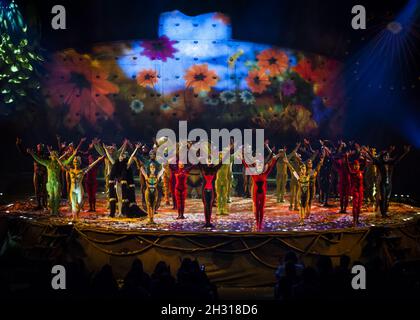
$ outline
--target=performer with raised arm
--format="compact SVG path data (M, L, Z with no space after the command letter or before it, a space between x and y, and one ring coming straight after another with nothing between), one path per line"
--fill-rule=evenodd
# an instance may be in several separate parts
M164 169L163 166L157 174L156 171L157 167L153 161L149 165L147 172L144 166L141 167L141 174L144 176L146 185L145 196L146 205L148 218L148 224L155 224L154 220L154 216L156 209L158 198L158 189L157 189L159 181L164 173Z
M32 150L28 149L27 151L34 159L37 163L46 167L47 171L47 186L46 184L48 195L48 204L51 214L55 215L59 215L59 208L61 197L61 188L60 177L61 169L60 165L58 161L59 157L56 151L50 150L50 159L43 159L39 157ZM80 146L85 139L83 138L80 142L78 147L74 151L66 160L63 159L66 154L62 155L60 158L63 164L67 165L71 163L76 155Z
M259 174L254 174L250 176L253 183L252 188L253 210L256 222L256 226L258 231L262 230L263 224L264 212L266 196L267 188L267 178L271 171L274 167L279 156L279 154L272 156L270 161L267 163L260 163L257 161L254 166L250 166L247 162L249 160L244 159L246 155L243 152L242 164L247 168L257 170L258 166L262 166L262 172Z
M345 162L346 156L344 152L346 145L343 141L340 141L339 146L336 153L333 158L334 158L333 166L336 170L338 174L339 181L338 182L338 189L340 196L340 209L339 213L346 213L351 189L351 183L349 171L347 166Z
M79 218L79 214L83 206L84 189L83 188L83 179L86 174L98 163L102 160L105 156L100 157L94 161L87 167L82 169L81 167L81 159L79 156L74 158L73 163L73 167L70 166L61 162L61 160L57 158L57 160L60 165L65 171L69 173L70 177L70 189L69 196L71 205L71 209L73 216L73 220Z
M311 207L313 200L316 196L316 185L317 177L320 171L324 161L325 155L325 151L323 151L323 152L320 159L318 164L314 170L313 167L313 163L312 159L308 159L306 166L306 169L308 173L310 178L309 185L309 203L307 213L307 219L310 215L311 209Z
M39 210L47 207L47 192L46 188L47 178L47 171L45 166L41 165L36 161L33 161L33 184L37 206L34 210ZM41 159L46 160L47 156L46 148L41 144L36 144L36 155ZM16 146L20 153L31 156L22 146L22 139L18 138L16 140Z
M291 165L286 157L284 160L287 165L295 178L298 184L297 197L299 201L299 212L300 216L299 223L302 224L304 223L304 219L308 216L309 202L309 193L310 177L306 169L306 165L302 164L300 166L300 170L299 175L296 171L292 165Z
M393 172L395 167L409 152L411 148L410 146L404 146L404 152L401 156L392 158L390 156L390 150L383 151L376 157L367 149L367 153L373 162L377 166L378 172L378 177L379 195L378 199L380 211L382 217L388 217L387 213L389 205L389 200L391 195L392 189L392 180Z
M124 140L122 151L119 156L118 159L114 159L108 150L105 145L103 147L106 153L107 157L112 165L110 176L109 185L110 216L115 218L116 208L117 201L118 203L119 215L127 215L128 213L130 201L129 196L129 188L127 178L127 172L131 165L134 160L135 154L140 146L138 143L130 157L128 157L128 154L125 150L129 140Z
M348 151L345 156L345 164L350 175L351 181L352 208L353 220L353 226L356 227L359 223L359 218L361 210L363 203L363 170L360 165L359 160L355 160L352 167L350 166L348 157L349 157Z

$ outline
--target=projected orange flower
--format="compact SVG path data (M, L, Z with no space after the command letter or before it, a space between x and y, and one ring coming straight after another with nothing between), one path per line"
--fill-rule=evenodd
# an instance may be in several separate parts
M298 64L294 67L291 69L300 75L303 79L310 82L314 81L315 75L312 67L312 63L309 59L305 58L306 59L301 59Z
M263 93L267 88L270 84L269 78L267 74L264 71L260 70L254 70L249 72L246 81L248 85L248 86L253 93Z
M142 87L146 87L148 86L153 88L154 86L157 82L157 72L154 70L150 69L147 69L140 71L137 75L136 79L138 84Z
M210 91L211 87L215 86L218 82L218 78L216 72L208 69L208 64L202 64L200 65L194 65L189 68L184 76L185 81L187 88L193 88L194 93L199 93L203 91L207 92Z
M258 61L258 65L260 69L268 71L271 76L275 76L284 73L287 69L289 60L285 52L279 50L273 49L266 49L260 53L257 57Z
M81 55L73 49L53 55L52 62L47 65L47 69L49 74L45 84L49 102L52 107L57 107L68 108L64 125L71 128L79 124L82 119L86 121L94 126L99 118L109 118L113 116L114 110L114 106L107 96L109 94L118 93L119 89L116 85L108 81L108 73L100 68L97 61L93 61L89 55Z

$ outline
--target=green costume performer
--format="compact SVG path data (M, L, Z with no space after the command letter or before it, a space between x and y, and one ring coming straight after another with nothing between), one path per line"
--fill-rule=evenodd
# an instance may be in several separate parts
M230 163L222 164L220 168L217 173L215 183L216 196L217 204L218 214L223 215L229 213L228 203L230 202L230 195L232 179L232 163L235 155L230 155ZM222 155L220 153L220 158Z
M58 161L57 162L58 156L55 151L50 151L50 159L42 159L35 154L34 154L32 150L28 150L36 162L46 167L47 171L47 182L46 186L48 194L48 205L52 215L58 215L59 211L59 207L61 198L61 185L60 181L61 173L61 167ZM68 165L72 162L78 151L78 147L69 158L63 161L63 165ZM60 159L64 157L64 154Z

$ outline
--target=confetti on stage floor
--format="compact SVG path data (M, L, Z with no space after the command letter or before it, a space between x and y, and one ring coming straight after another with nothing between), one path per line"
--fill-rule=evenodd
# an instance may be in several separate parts
M97 201L97 212L82 212L78 221L76 222L78 226L93 229L142 231L211 232L250 232L255 231L254 217L252 211L252 200L248 198L232 197L232 201L229 205L231 213L222 216L217 214L217 207L213 208L212 222L215 228L203 229L204 219L202 199L186 199L185 220L176 220L177 212L170 206L162 205L155 217L156 225L151 226L147 224L146 218L110 218L106 205L106 200L102 194ZM323 207L317 201L312 205L311 216L305 221L304 225L299 225L297 211L290 211L288 200L284 203L277 203L274 195L268 195L265 212L263 232L320 231L348 228L352 227L351 206L346 214L340 214L337 201L332 201L330 207ZM420 216L420 209L406 204L398 203L390 203L389 218L382 218L379 214L374 212L371 205L364 205L361 215L359 228L374 226L402 224ZM41 223L60 224L67 224L71 222L71 215L65 202L61 208L61 213L59 217L50 216L46 211L35 211L33 202L29 201L18 201L0 209L0 215L13 216L30 219Z

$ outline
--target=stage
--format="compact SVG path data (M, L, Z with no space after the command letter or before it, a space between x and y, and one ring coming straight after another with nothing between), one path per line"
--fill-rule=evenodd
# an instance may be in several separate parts
M155 219L157 226L147 225L146 219L108 218L104 195L99 196L97 213L82 212L79 221L73 222L64 202L59 217L51 217L45 212L32 210L33 201L17 201L0 209L0 239L14 239L22 249L25 259L54 261L58 259L67 261L82 258L90 270L97 270L107 262L112 265L117 278L123 278L135 256L143 260L146 272L151 272L158 261L163 260L170 264L173 273L177 269L183 256L198 259L199 263L205 265L209 278L220 287L231 288L252 288L271 287L275 281L274 272L279 260L290 250L294 251L306 265L314 265L320 255L330 256L335 265L342 254L349 255L353 261L370 262L378 256L389 266L398 259L405 257L412 259L420 258L419 235L420 208L398 203L390 203L390 217L385 219L374 213L371 207L365 206L361 215L361 224L356 229L352 227L351 208L348 214L338 214L337 202L333 201L332 206L325 208L314 202L311 217L301 226L298 222L298 212L288 210L288 202L277 204L274 197L270 193L266 206L265 225L261 232L255 232L251 199L232 197L229 215L222 216L213 214L214 229L203 229L202 199L186 199L186 220L176 220L176 211L162 205Z

